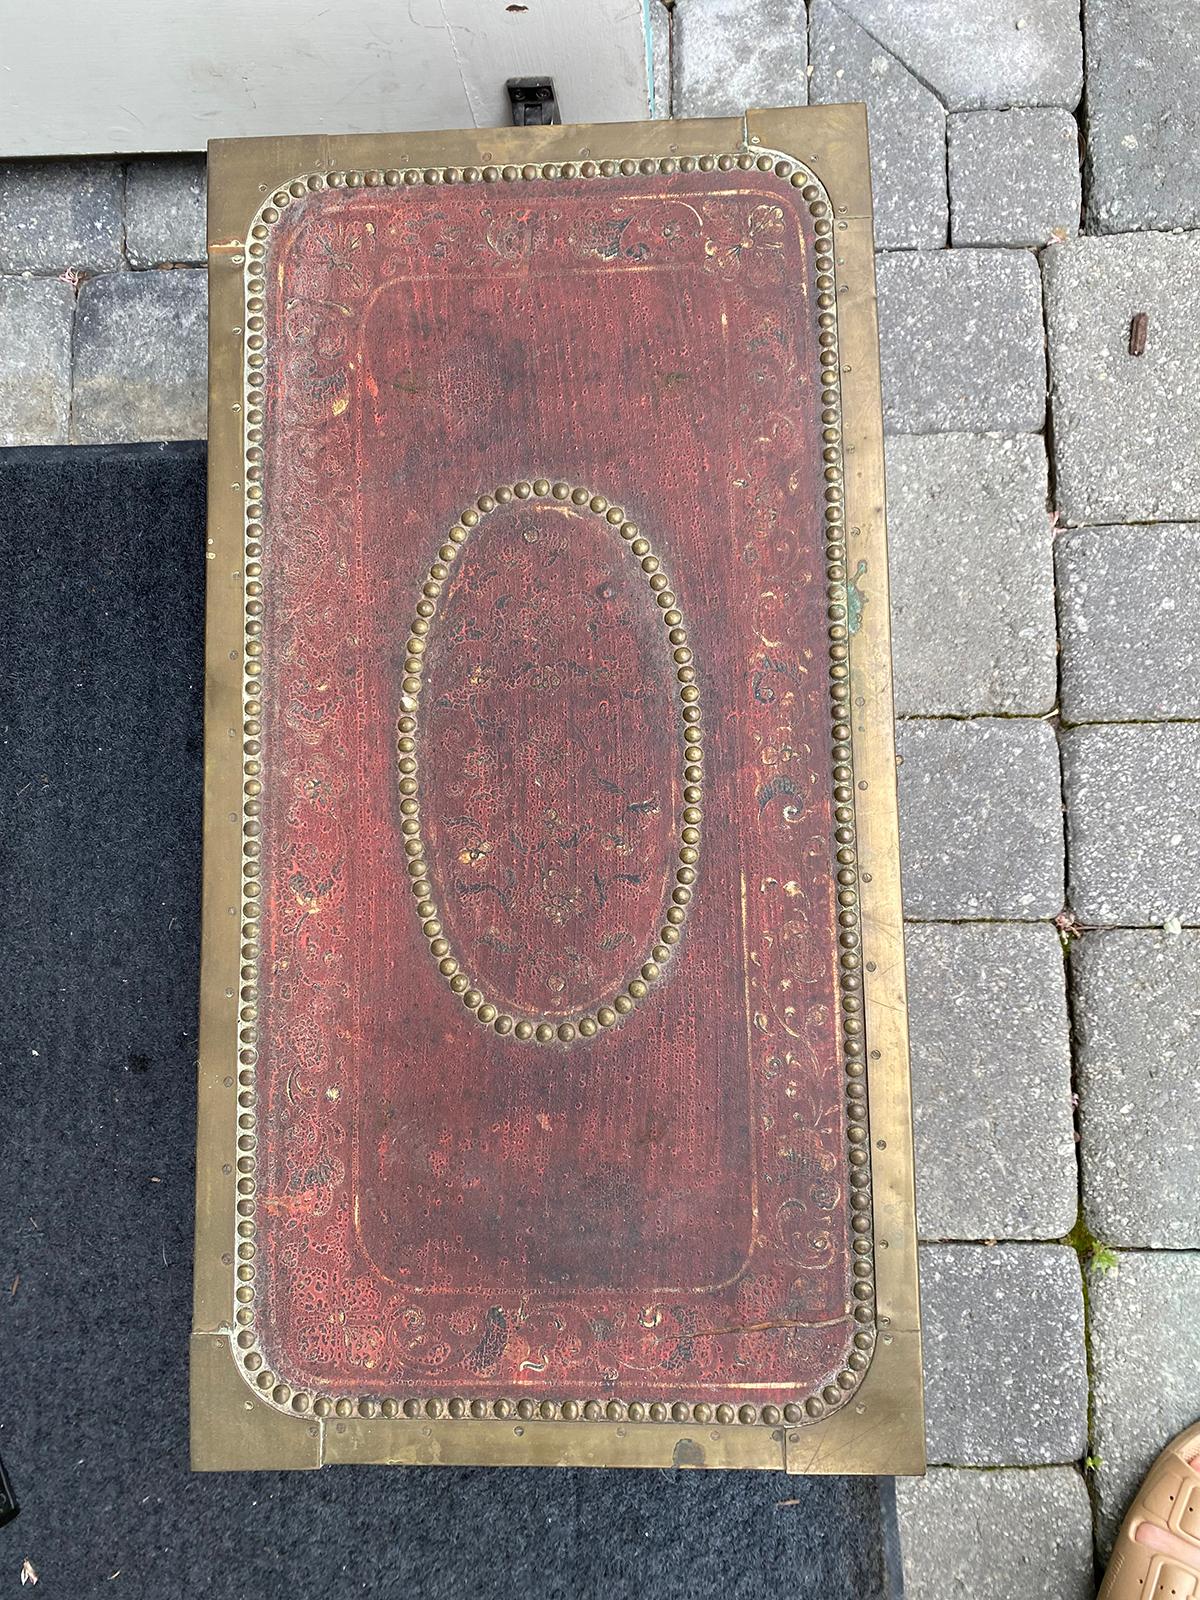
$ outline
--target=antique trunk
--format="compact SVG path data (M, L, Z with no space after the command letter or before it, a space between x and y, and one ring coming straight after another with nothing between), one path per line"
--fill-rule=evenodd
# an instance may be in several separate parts
M923 1443L870 199L862 108L833 107L716 121L215 143L209 159L211 353L207 783L192 1459L202 1469L363 1462L775 1467L794 1472L917 1472Z

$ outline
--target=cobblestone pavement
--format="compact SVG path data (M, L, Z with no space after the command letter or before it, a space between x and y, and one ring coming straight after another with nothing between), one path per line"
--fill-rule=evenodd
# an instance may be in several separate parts
M895 618L895 641L927 1351L931 1475L899 1487L908 1582L912 1600L1086 1598L1130 1491L1164 1439L1200 1413L1200 610L1200 231L1200 20L1192 1L982 0L698 0L652 1L659 112L715 116L753 104L867 100L873 145ZM190 159L0 164L0 443L199 436L205 428L203 161ZM1130 355L1131 322L1146 314L1145 352Z

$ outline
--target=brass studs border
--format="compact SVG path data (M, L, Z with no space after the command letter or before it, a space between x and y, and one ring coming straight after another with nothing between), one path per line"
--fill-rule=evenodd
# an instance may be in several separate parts
M676 595L648 539L622 508L586 487L541 478L497 486L464 510L448 533L422 583L408 637L397 732L397 762L406 866L417 915L442 978L477 1020L501 1036L548 1045L593 1037L617 1023L646 999L678 947L693 896L700 853L702 813L703 731L696 670ZM622 986L598 1006L566 1018L514 1014L493 1002L470 977L448 941L428 873L427 851L421 833L419 786L420 697L427 639L436 620L438 602L457 556L478 525L498 510L514 503L539 501L564 505L596 520L619 537L647 583L658 606L675 675L683 759L681 797L676 829L677 856L662 924L648 953L643 954Z
M862 992L849 664L849 609L833 224L829 195L815 175L783 153L754 150L730 154L534 164L324 171L299 176L267 197L249 229L243 266L246 290L244 391L246 582L244 717L242 955L238 1040L235 1341L248 1381L280 1409L319 1416L523 1418L765 1424L814 1422L848 1401L869 1365L876 1338L870 1158ZM674 1402L483 1400L332 1396L294 1389L268 1368L255 1333L255 1130L260 881L258 867L261 803L261 632L266 254L270 231L290 204L327 188L487 183L737 170L771 173L800 192L813 219L820 356L827 594L841 1000L851 1192L855 1331L845 1365L803 1402L763 1406Z

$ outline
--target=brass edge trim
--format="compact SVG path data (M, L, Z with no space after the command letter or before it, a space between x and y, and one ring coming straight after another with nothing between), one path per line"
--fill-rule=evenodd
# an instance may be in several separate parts
M323 1464L323 1426L318 1419L287 1415L268 1405L246 1384L234 1358L227 1336L193 1333L190 1346L191 1441L190 1462L193 1471L316 1469Z
M231 240L245 241L249 220L268 194L304 171L420 167L448 163L485 165L492 163L620 158L633 148L645 155L697 156L715 148L741 148L745 121L742 117L691 120L418 132L371 135L315 135L210 141L208 228L209 246L221 246Z
M804 132L797 130L796 109L750 108L745 116L745 142L747 149L763 148L790 152L794 159L804 159L829 194L836 194L836 213L838 218L872 220L872 188L867 146L867 107L861 102L805 107L798 113L804 117ZM805 151L803 158L797 154L797 146Z
M912 1169L903 1013L888 1020L897 1047L868 1076L871 1131L888 1130L891 1153L881 1165L896 1174L885 1197L876 1189L873 1212L877 1228L890 1228L895 1248L876 1262L880 1306L893 1305L894 1347L881 1347L858 1387L858 1405L807 1423L800 1432L806 1447L821 1447L801 1468L794 1464L801 1457L782 1435L782 1459L730 1462L812 1471L920 1471L920 1364L916 1294L915 1227L911 1207ZM843 345L860 347L857 380L843 374L842 387L863 394L863 405L852 414L861 420L858 463L845 482L847 523L865 522L861 509L868 499L878 499L878 516L867 524L863 549L876 560L876 577L862 593L878 603L865 613L861 636L850 651L850 686L884 696L874 703L877 711L886 704L890 681L882 511L882 459L870 228L869 220L843 243L837 266ZM891 1008L903 993L903 967L896 959L900 925L898 874L888 866L897 852L891 724L878 714L860 727L854 750L855 772L884 773L894 801L873 831L884 869L873 874L876 886L864 893L863 955L869 969L865 985L869 1039L875 1038L880 1003ZM819 111L749 113L744 131L770 122L776 147L804 148L805 155L778 158L804 162L840 195L839 173L865 158L865 131L860 107L828 107ZM339 140L219 141L213 148L214 185L227 201L248 196L247 167L268 146L291 172L317 143L328 155L344 157L350 144L365 143L375 155L386 140ZM579 137L591 137L603 150L605 137L618 129L540 129L531 145L528 129L464 135L464 139L524 153L536 148L562 157ZM711 150L714 130L735 125L700 122L634 126L639 148ZM550 1430L558 1440L559 1458L577 1436L595 1437L595 1447L582 1448L581 1458L597 1464L621 1453L600 1443L618 1423L562 1423ZM385 1427L381 1419L372 1434L385 1452L374 1459L401 1459L399 1442L416 1438L410 1423ZM422 144L430 159L458 153L463 148L458 135L403 136L405 147ZM674 1435L673 1429L642 1429L645 1464L671 1464L662 1453ZM875 1413L869 1443L846 1435L851 1416L868 1402ZM864 287L847 294L841 281L846 260L861 264ZM444 1417L419 1430L421 1434L456 1436L462 1425ZM214 363L213 401L233 391L221 381L224 363ZM818 119L837 136L827 150L816 135ZM440 1455L437 1459L493 1460L490 1445L484 1454ZM774 1439L761 1428L731 1431L743 1438ZM884 973L871 957L882 943L890 964ZM214 480L228 480L211 452L210 472ZM476 1422L477 1438L492 1437L493 1423ZM853 219L845 204L838 204L839 228ZM886 1403L905 1388L908 1408ZM329 1459L347 1458L337 1446L330 1446ZM353 1418L344 1425L357 1436L361 1425ZM741 156L767 153L741 146ZM516 1459L531 1460L528 1448L521 1449ZM215 244L227 261L226 241Z
M233 1232L234 1198L230 1149L236 1087L227 1054L228 1027L235 1010L238 953L227 932L240 892L237 862L240 822L240 764L229 751L240 730L240 662L243 595L241 568L241 251L212 256L209 272L209 347L208 500L206 555L205 769L198 1091L198 1115L193 1326L198 1334L228 1330L234 1278L229 1242Z
M855 424L846 436L847 478L848 576L857 584L860 624L851 654L851 690L855 708L855 782L875 798L861 818L863 949L871 1141L876 1154L873 1199L878 1326L881 1343L859 1396L889 1441L887 1472L923 1473L925 1462L918 1264L892 688L891 645L876 287L864 107L842 106L836 144L827 157L831 171L849 166L858 177L859 193L836 203L836 266L843 333L842 378L846 414ZM787 113L752 114L750 127L775 132Z

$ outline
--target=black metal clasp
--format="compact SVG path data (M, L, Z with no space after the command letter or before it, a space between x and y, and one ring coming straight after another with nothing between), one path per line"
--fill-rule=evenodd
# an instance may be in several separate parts
M548 126L561 124L561 118L552 78L519 78L507 80L506 86L510 99L513 124L517 126Z

